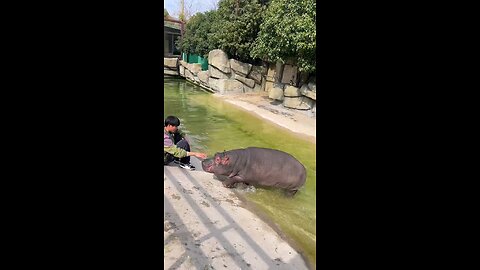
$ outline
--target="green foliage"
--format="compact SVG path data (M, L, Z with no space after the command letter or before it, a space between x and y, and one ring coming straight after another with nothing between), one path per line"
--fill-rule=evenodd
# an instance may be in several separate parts
M219 19L215 25L216 29L215 33L211 36L213 41L219 46L218 48L226 52L229 56L239 60L247 62L253 60L250 55L250 52L253 47L255 40L260 29L260 25L262 21L262 14L267 7L261 3L266 1L252 0L219 0L217 13Z
M219 0L218 10L195 14L187 23L183 39L177 44L182 52L207 56L209 51L216 49L222 49L231 57L244 62L254 62L259 59L271 62L281 61L285 62L289 59L295 59L301 71L314 72L316 63L316 28L315 24L316 18L316 5L315 0Z
M264 19L254 46L251 52L251 57L257 57L267 61L274 62L278 60L284 62L290 58L296 59L300 70L308 72L314 72L316 64L316 28L315 24L316 20L316 5L315 0L271 0L267 9L264 15Z
M217 44L210 37L213 33L215 24L218 19L216 17L217 15L215 11L208 11L204 13L198 13L192 16L188 22L185 27L185 33L182 40L178 41L177 45L181 50L182 52L195 54L200 55L207 56L209 51L213 50L218 48Z
M164 17L167 17L169 14L166 8L164 8Z

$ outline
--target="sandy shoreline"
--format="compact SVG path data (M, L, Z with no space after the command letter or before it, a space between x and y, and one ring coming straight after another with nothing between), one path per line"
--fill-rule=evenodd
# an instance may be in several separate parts
M216 97L224 100L227 102L256 115L280 127L288 130L298 136L300 136L310 142L316 143L316 118L310 116L308 112L291 109L284 107L281 105L275 105L273 100L269 99L267 92L257 92L253 93L235 94L228 95L212 94Z

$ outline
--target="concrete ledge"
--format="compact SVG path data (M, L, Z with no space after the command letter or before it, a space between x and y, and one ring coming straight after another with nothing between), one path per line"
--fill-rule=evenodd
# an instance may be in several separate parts
M285 241L268 225L257 216L241 206L241 202L232 190L223 187L220 181L213 179L213 175L202 171L199 159L192 158L192 164L198 169L192 172L173 165L164 166L164 257L165 269L308 269L303 257Z

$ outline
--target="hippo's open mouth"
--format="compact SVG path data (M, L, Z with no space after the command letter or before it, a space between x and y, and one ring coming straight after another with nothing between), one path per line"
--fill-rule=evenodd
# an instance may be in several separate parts
M207 172L212 173L213 171L213 164L208 164L210 165L206 165L204 170Z

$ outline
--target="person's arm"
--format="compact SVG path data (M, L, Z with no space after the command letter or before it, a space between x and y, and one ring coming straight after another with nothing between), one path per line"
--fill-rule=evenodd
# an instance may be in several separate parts
M185 150L180 148L173 144L173 142L168 135L164 134L164 152L167 152L173 155L178 158L182 158L188 156L195 156L202 159L204 159L208 156L204 153L196 152L188 152ZM182 136L186 134L182 133L178 133Z
M164 133L164 152L165 152L169 153L178 158L182 158L187 156L187 151L176 146L170 136Z
M168 147L164 146L164 152L167 152L178 158L182 158L188 156L194 156L198 158L204 159L208 156L205 153L195 152L190 151L190 152L187 151L178 147L175 145Z
M172 154L174 157L181 158L188 156L189 156L187 151L176 146L177 145L174 145L170 146L164 146L164 152L166 152Z

